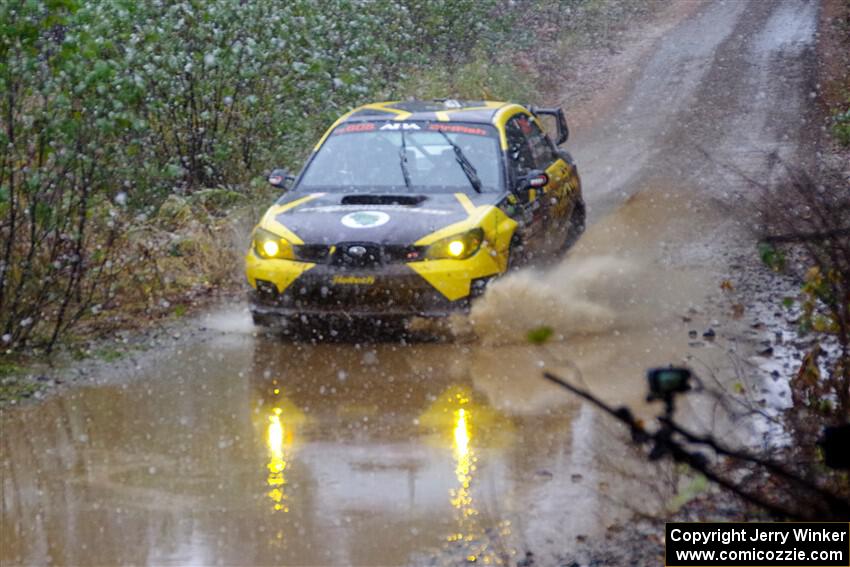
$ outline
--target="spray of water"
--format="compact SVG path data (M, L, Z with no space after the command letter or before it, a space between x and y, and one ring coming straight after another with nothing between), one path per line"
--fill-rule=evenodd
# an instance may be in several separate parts
M635 306L634 297L638 272L634 262L611 256L593 256L578 258L569 258L550 270L526 269L511 274L493 283L482 298L475 303L467 320L472 332L485 344L505 344L525 341L529 331L544 326L552 328L556 338L563 339L573 335L606 332L632 317Z

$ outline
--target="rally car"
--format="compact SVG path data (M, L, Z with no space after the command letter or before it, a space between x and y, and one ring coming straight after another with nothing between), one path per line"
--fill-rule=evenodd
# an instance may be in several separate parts
M272 171L268 182L285 191L255 227L245 263L254 320L259 325L271 325L315 315L437 317L468 308L472 299L483 293L488 282L532 258L560 253L568 248L584 230L585 211L579 175L570 155L559 147L570 135L562 109L543 109L502 102L439 100L373 103L355 109L340 117L319 140L297 179L283 170ZM543 129L541 117L550 116L558 138L554 143Z

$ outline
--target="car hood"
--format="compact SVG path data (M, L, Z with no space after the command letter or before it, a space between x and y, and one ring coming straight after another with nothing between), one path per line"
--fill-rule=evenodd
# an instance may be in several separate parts
M425 236L449 225L465 220L473 214L475 208L485 205L496 205L500 199L499 193L468 194L454 193L419 195L414 194L330 193L293 193L285 196L267 212L261 224L265 228L274 231L274 224L280 224L306 244L334 244L342 242L373 242L383 244L412 244Z

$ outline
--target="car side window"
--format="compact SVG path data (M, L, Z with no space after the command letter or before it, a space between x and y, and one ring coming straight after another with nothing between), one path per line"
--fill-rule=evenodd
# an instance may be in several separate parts
M506 125L506 135L508 143L509 163L514 179L517 179L525 175L536 167L534 158L528 138L520 125L520 115L509 120ZM526 119L524 125L527 129L527 117L521 116Z
M546 170L558 157L551 142L542 130L526 115L518 115L508 121L506 125L506 131L512 168L516 178L523 176L533 169Z
M528 120L529 138L529 143L534 161L537 169L545 170L558 159L558 157L550 140L538 126L537 124Z

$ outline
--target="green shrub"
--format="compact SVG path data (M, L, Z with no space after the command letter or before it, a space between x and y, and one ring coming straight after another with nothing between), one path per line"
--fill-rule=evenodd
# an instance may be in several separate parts
M832 134L839 143L844 146L850 146L850 107L843 112L839 112L834 115L832 119Z

